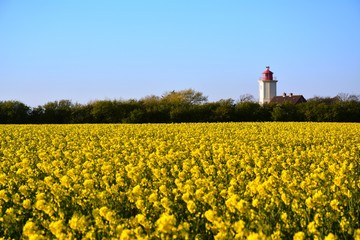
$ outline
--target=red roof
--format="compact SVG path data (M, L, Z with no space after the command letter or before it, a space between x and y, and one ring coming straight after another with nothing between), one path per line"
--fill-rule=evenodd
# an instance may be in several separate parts
M268 69L271 67L267 66L265 71L261 74L263 74L262 80L273 80L273 72L272 72Z
M275 96L271 99L270 103L282 104L283 103L287 102L295 104L303 103L307 101L306 100L302 95L294 95L290 94L292 95Z
M269 67L267 67L267 69L261 74L266 74L270 73L273 74L273 72L269 70Z

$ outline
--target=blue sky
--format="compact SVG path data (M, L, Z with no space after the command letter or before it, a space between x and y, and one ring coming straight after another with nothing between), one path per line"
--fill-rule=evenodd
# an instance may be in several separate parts
M0 0L0 100L18 100L30 106L42 105L50 101L66 99L81 103L105 99L138 99L150 95L162 96L163 92L190 88L202 92L212 101L231 98L237 100L242 94L251 94L258 99L258 80L268 64L278 80L278 96L285 92L304 95L306 99L316 96L334 96L340 93L360 94L360 1L356 0L276 0L272 1L258 0L251 1L231 0L218 1L212 0L109 0L102 1L88 0Z

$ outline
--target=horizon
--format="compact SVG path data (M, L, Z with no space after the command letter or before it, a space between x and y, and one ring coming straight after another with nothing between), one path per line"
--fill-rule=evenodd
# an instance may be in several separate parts
M201 92L212 102L229 98L236 100L242 95L249 94L258 99L258 80L267 65L277 79L277 96L285 92L303 96L307 99L315 97L334 97L341 93L360 95L360 2L355 0L337 1L322 0L314 2L276 0L270 3L263 0L248 2L228 1L224 3L208 0L172 2L157 0L149 2L141 0L126 2L109 1L101 3L96 1L70 0L48 2L41 0L26 2L5 0L0 3L0 78L2 82L0 101L15 100L34 107L61 100L70 100L74 103L86 104L92 101L109 99L120 100L139 99L152 95L159 96L168 91L190 89Z
M164 94L171 92L172 91L166 91L160 96L152 94L143 97L137 98L116 98L92 99L86 102L78 102L71 99L57 99L50 101L34 106L32 106L26 103L16 99L10 99L0 100L0 102L13 101L22 103L28 107L33 108L41 107L49 103L64 101L69 101L73 104L88 105L98 101L132 101L132 100L136 101L140 101L145 98L154 96L160 99L162 98ZM319 98L326 99L330 98L330 99L338 97L343 97L342 94L346 97L352 97L354 96L360 99L360 94L339 93L334 96L322 96L316 95L306 99L302 94L286 93L285 92L280 94L279 93L274 97L278 97L285 96L295 96L293 97L303 96L305 100L309 100ZM254 96L250 94L240 94L238 99L228 98L224 98L212 101L208 99L209 97L205 93L201 92L207 99L204 103L210 103L217 102L223 100L233 100L235 104L236 104L242 101L241 98L244 97L247 99L253 99L249 102L259 103L259 99ZM177 90L175 91L189 90L190 88L186 89ZM196 92L200 92L195 89L190 89ZM244 100L247 101L249 100Z

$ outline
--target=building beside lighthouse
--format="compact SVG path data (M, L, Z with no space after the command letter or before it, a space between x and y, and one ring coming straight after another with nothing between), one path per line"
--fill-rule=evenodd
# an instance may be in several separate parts
M267 66L265 71L262 74L262 76L259 81L259 104L263 105L265 103L270 103L271 99L276 96L276 88L277 80L274 79L273 72L270 71L270 67L268 66Z
M295 104L306 102L306 99L301 95L295 95L292 93L288 94L288 95L284 92L282 96L277 96L277 81L273 75L273 72L271 71L269 66L267 66L265 71L262 73L262 77L259 80L259 104L264 105L262 104L268 103L281 104L287 102Z

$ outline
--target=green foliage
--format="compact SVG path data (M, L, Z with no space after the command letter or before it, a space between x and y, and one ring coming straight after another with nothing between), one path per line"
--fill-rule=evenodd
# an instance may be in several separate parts
M303 120L303 116L302 115L299 111L299 106L301 105L296 105L292 103L288 102L285 103L280 105L275 106L272 111L272 120L277 121L281 121L285 122L292 121L301 121Z
M235 111L236 117L238 121L258 121L259 119L259 114L261 106L257 103L253 102L239 102L235 107Z
M203 96L202 92L197 92L191 89L185 89L187 90L177 91L179 92L174 91L168 92L162 97L162 101L163 101L170 104L171 105L182 105L199 104L204 103L207 101L207 97Z
M242 95L236 103L231 99L224 99L214 102L208 102L206 97L202 93L189 89L184 90L167 92L162 97L151 95L138 100L99 100L90 102L86 104L73 103L69 100L64 100L49 102L41 106L31 108L18 101L0 101L0 124L12 124L27 123L42 124L49 123L53 124L76 123L161 123L184 122L224 122L287 121L337 122L360 122L360 97L343 93L333 98L314 97L305 103L297 104L288 103L278 104L267 104L259 105L250 94Z
M62 100L58 101L50 102L46 103L43 107L44 111L44 116L45 122L49 122L56 123L60 124L69 123L71 116L73 104L70 100Z
M30 108L24 104L18 101L1 101L0 104L0 123L5 124L15 123L16 124L23 123L27 123L29 119L29 112Z

